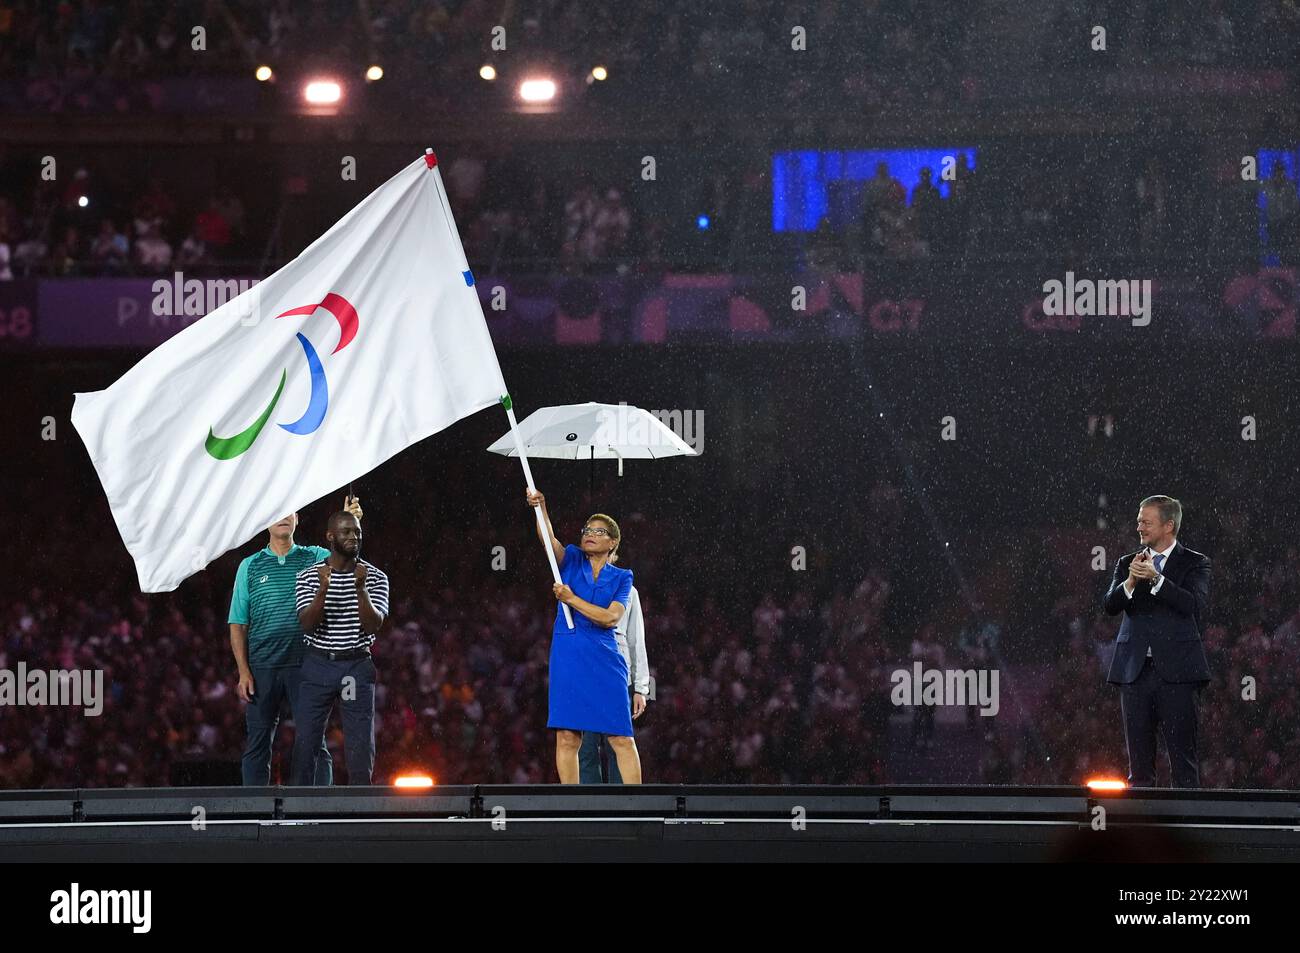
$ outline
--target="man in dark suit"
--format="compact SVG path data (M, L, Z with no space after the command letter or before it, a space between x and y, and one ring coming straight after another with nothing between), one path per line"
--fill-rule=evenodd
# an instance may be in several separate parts
M1179 500L1159 495L1141 500L1136 529L1144 549L1119 559L1103 605L1108 615L1124 613L1107 681L1120 686L1123 718L1130 764L1129 783L1135 787L1155 786L1156 729L1162 732L1170 762L1172 783L1177 787L1198 787L1197 724L1198 695L1210 677L1202 640L1210 590L1211 560L1176 541L1183 511Z

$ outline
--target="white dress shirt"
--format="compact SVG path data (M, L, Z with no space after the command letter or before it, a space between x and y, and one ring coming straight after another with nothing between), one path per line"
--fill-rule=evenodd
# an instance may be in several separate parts
M1159 553L1155 553L1147 546L1146 551L1153 561L1157 554L1163 556L1162 569L1167 566L1169 557L1176 545L1176 538L1167 548ZM1153 594L1157 592L1163 583L1165 577L1162 571L1158 573L1158 579L1152 584L1151 593ZM1127 580L1122 586L1127 597L1132 598L1133 592ZM1152 649L1148 647L1147 657L1152 657Z
M629 677L629 684L637 694L648 696L650 680L645 640L644 621L637 587L633 586L630 592L628 603L622 616L615 629L615 634L620 653L628 663Z

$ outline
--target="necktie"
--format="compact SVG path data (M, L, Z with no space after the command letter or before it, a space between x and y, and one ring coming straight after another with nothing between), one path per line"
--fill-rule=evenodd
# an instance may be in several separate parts
M1153 559L1154 567L1157 573L1160 573L1166 557L1162 554L1156 554ZM1151 649L1149 646L1147 654L1149 658L1154 656Z

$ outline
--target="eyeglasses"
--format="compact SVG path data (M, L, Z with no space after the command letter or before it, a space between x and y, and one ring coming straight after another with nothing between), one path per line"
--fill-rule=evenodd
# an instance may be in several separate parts
M611 535L607 529L599 527L584 527L581 531L581 536L592 535L602 537Z

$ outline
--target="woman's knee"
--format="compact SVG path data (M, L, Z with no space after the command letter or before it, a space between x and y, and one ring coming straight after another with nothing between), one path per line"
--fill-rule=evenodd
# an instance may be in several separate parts
M633 738L629 736L608 736L607 739L611 747L617 752L635 750L635 743Z
M582 736L581 732L572 731L560 729L557 732L556 738L557 748L567 751L571 750L576 752L581 747Z

